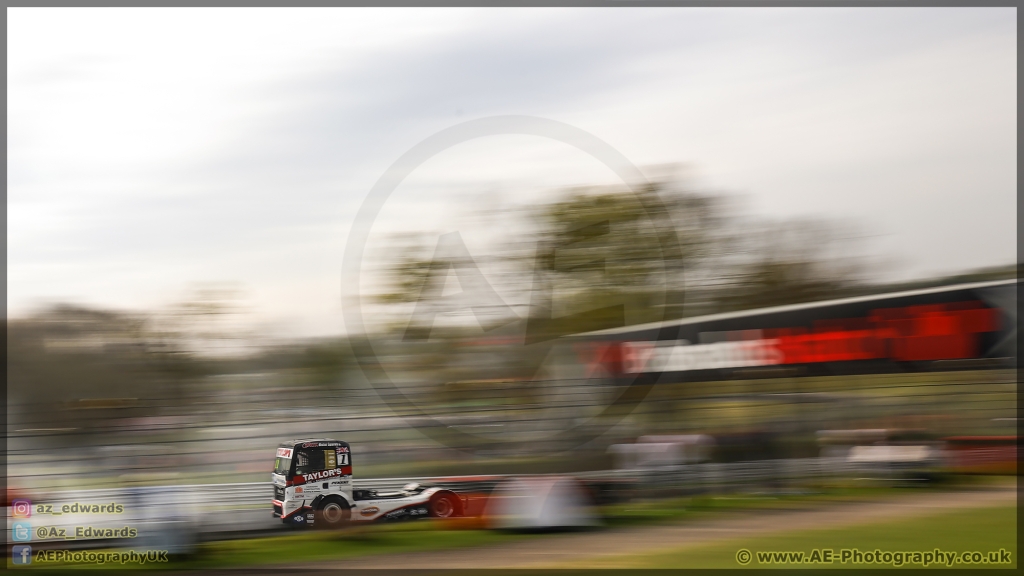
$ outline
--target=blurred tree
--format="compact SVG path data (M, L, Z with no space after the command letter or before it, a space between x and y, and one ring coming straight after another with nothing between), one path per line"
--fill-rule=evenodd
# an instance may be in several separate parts
M402 304L416 302L430 276L432 261L429 238L423 234L406 234L393 235L389 240L388 254L395 255L392 261L387 264L385 272L385 291L375 295L374 299L383 304Z
M417 303L420 299L441 292L432 282L444 282L446 277L436 271L461 266L497 262L503 269L487 279L512 300L524 305L533 340L545 340L565 334L683 316L688 276L698 282L708 274L702 272L731 245L729 205L726 198L695 192L673 180L656 180L636 192L619 187L579 188L566 191L560 200L525 210L505 244L511 247L506 254L472 254L472 262L465 259L439 263L425 234L403 234L392 239L391 261L384 271L384 289L376 296L376 302L387 305ZM516 222L516 215L508 215L506 220ZM430 329L412 325L408 329Z
M507 244L514 247L510 255L472 255L477 262L499 260L514 271L488 278L500 282L505 295L519 281L517 301L526 302L533 341L602 328L725 311L834 298L864 290L868 261L854 257L854 237L844 223L812 218L798 218L776 221L742 217L735 197L698 192L678 178L655 179L637 192L619 187L581 188L567 190L559 200L528 209ZM439 268L431 254L428 238L423 233L408 233L396 238L394 256L385 273L386 288L376 299L381 304L407 304L435 291L425 290L430 282L444 281L444 276L431 273Z
M565 199L539 207L532 219L538 223L538 256L533 275L543 274L550 280L555 298L561 300L563 308L576 312L569 324L556 331L566 333L682 317L685 312L688 283L700 280L703 270L731 245L729 207L724 198L696 192L673 180L655 180L636 192L615 187L572 190ZM615 305L621 306L623 314L611 317Z
M241 302L241 292L236 286L229 284L206 284L192 288L183 299L167 308L148 315L138 335L151 351L158 351L169 355L220 356L241 353L246 337L252 336L245 327L245 309Z
M146 319L136 315L65 305L59 305L29 318L8 321L8 399L21 409L15 414L23 425L32 428L74 428L80 431L97 431L112 418L137 417L156 414L169 398L181 397L178 391L183 375L192 371L180 366L188 360L179 357L157 358L140 334Z
M845 296L862 290L868 269L865 261L856 257L853 250L853 236L839 223L822 220L802 218L752 224L742 235L739 247L726 270L728 274L722 278L715 295L715 306L718 311L730 311L825 300Z
M317 386L335 389L344 387L344 372L352 366L351 349L345 340L331 339L304 346L294 365L303 376L303 380Z
M191 387L217 370L215 353L225 353L224 342L235 342L241 337L236 325L225 320L231 314L237 314L236 294L225 290L201 288L168 309L146 314L105 310L65 304L57 305L28 317L8 321L8 399L21 409L15 416L28 428L73 428L84 433L109 429L114 420L176 413L191 400Z

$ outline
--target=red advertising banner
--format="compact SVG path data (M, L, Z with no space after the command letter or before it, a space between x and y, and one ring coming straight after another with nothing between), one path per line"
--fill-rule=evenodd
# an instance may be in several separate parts
M604 375L619 376L701 372L700 376L713 379L740 376L737 371L756 367L801 366L801 374L908 371L956 369L954 361L986 359L1011 365L1016 353L1015 309L992 302L1015 302L1015 281L982 285L876 296L726 314L677 321L675 325L605 331L574 345L586 367L586 376Z

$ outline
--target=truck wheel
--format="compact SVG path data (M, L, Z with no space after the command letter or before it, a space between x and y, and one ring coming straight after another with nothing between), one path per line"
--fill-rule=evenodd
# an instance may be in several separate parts
M351 510L347 503L339 498L327 498L321 503L316 512L314 526L328 529L341 527L349 523L351 516Z
M441 518L447 518L457 516L458 510L458 503L455 496L449 493L438 493L431 498L429 508L430 517Z

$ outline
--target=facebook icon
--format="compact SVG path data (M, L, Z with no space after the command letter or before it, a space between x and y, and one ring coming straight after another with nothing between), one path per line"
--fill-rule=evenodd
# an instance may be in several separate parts
M32 563L32 547L29 545L15 545L12 549L12 562L16 565L27 565Z

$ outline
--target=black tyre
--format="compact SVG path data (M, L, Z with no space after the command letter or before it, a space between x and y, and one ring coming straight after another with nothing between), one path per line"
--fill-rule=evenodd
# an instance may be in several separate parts
M432 497L429 503L429 512L431 517L438 518L448 518L460 515L460 504L457 497L453 494L444 492L440 492Z
M348 504L342 499L338 497L331 497L323 500L318 507L315 513L315 522L314 526L318 528L334 529L344 527L350 522L351 516L351 510Z

